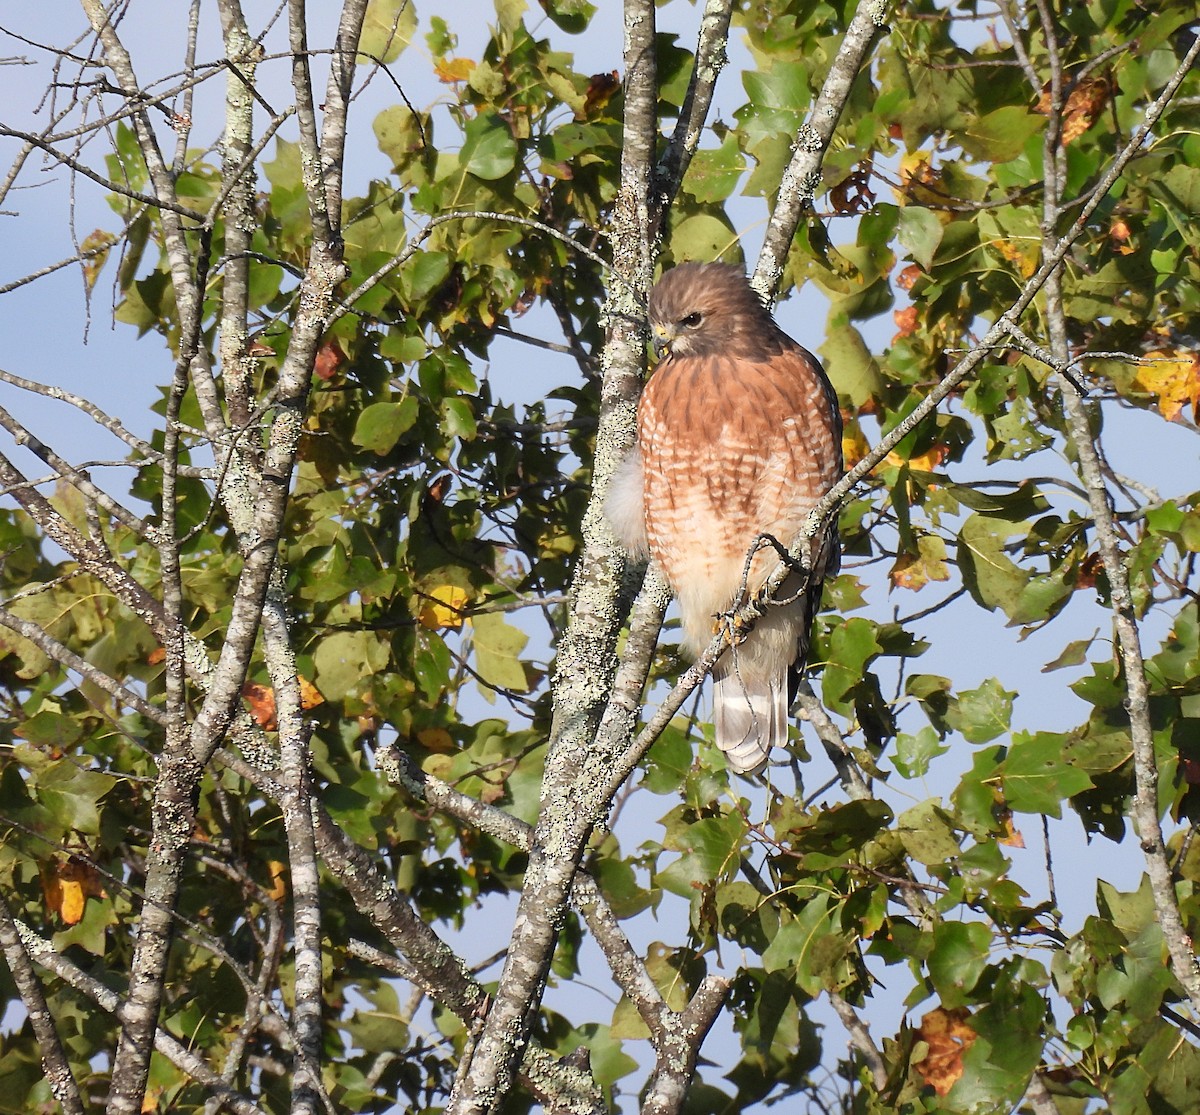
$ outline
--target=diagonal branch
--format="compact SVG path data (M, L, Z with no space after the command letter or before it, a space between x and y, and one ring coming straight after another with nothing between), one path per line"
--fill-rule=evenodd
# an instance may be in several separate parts
M64 1115L84 1115L85 1108L65 1050L61 1042L40 981L34 969L12 913L4 896L0 893L0 946L38 1045L47 1082L54 1097L62 1107Z
M124 1024L128 1015L128 1003L101 981L84 972L18 919L13 919L15 927L30 958L94 1002L103 1010L116 1016ZM199 1055L191 1051L162 1028L156 1028L153 1038L155 1050L214 1094L236 1115L267 1115L253 1101L230 1088Z
M770 298L776 289L798 226L805 211L810 208L820 179L820 168L840 116L876 35L885 24L891 4L886 0L861 0L848 27L808 119L799 131L792 157L781 180L775 207L770 220L752 283L761 296Z

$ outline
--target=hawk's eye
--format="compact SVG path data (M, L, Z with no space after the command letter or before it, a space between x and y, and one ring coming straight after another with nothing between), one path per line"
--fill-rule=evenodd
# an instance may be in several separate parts
M702 318L701 312L694 312L689 314L682 319L680 324L688 328L694 328L700 325Z

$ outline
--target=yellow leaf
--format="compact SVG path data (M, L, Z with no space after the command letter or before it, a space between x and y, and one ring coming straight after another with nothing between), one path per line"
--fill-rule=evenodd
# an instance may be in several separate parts
M1187 350L1177 349L1173 352L1161 352L1148 354L1146 363L1140 367L1134 381L1134 387L1157 396L1159 410L1167 420L1172 421L1178 418L1187 404L1192 404L1194 414L1200 406L1200 355Z
M271 884L266 890L267 895L274 901L283 901L287 894L287 865L280 861L270 860L267 865L270 874Z
M306 710L316 707L324 703L324 698L316 686L305 677L299 676L301 707Z
M109 255L109 249L117 240L113 234L97 229L84 238L80 245L83 253L95 252L82 261L84 279L87 290L92 289Z
M856 423L844 425L842 441L842 449L844 466L847 470L851 468L870 452L870 446L864 434Z
M949 579L945 543L941 538L933 535L925 535L918 540L918 554L901 553L889 573L893 586L918 591L930 581L945 581Z
M470 598L468 591L457 585L445 584L434 587L427 595L418 615L419 622L426 628L433 629L444 627L460 627L464 620L463 610Z
M455 83L467 80L476 66L475 62L468 58L458 57L456 58L445 58L435 61L434 71L439 80L444 83Z
M911 457L906 460L900 456L894 451L888 454L884 463L897 468L906 465L915 471L933 472L949 455L948 447L936 442L932 447L925 452Z
M1039 265L1040 255L1040 242L1035 240L1005 240L994 243L1001 255L1007 260L1016 264L1020 275L1024 278L1028 278L1033 275Z
M73 857L65 861L54 861L41 866L41 880L46 906L51 913L57 914L65 926L75 926L83 918L87 897L105 897L106 893L103 888L99 872L85 861Z
M419 742L429 751L443 754L452 752L456 749L453 738L447 730L439 727L420 729L416 734Z

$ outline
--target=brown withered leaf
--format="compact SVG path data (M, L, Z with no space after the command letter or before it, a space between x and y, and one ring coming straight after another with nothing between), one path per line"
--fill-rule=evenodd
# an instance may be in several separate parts
M1082 562L1076 582L1076 589L1089 589L1095 587L1098 573L1103 569L1102 556L1098 553L1091 553Z
M86 291L91 291L108 257L111 246L116 242L116 238L112 233L97 229L84 238L80 245L82 253L94 253L81 261Z
M836 213L843 214L854 214L870 210L875 205L876 195L870 187L871 164L868 162L861 165L829 191L829 198Z
M1063 107L1059 143L1065 147L1085 133L1101 114L1116 90L1116 84L1110 75L1101 75L1081 82L1071 90ZM1051 110L1051 86L1046 84L1035 107L1035 111L1049 117Z
M275 350L260 340L256 339L252 339L247 344L245 351L245 355L249 357L258 358L272 357L276 355Z
M346 361L346 356L336 340L331 339L324 342L319 349L315 360L314 373L321 380L327 382L333 378Z
M944 1097L963 1073L962 1056L972 1047L977 1035L966 1023L970 1013L964 1008L946 1009L939 1007L923 1016L921 1024L917 1031L918 1037L928 1045L928 1052L925 1058L914 1066L928 1085L932 1086L939 1097Z
M73 856L67 859L59 859L40 865L40 878L47 910L58 917L65 926L77 925L83 916L87 898L92 897L102 898L107 896L102 884L102 877L96 868L79 857Z
M621 85L618 70L613 70L609 72L595 74L590 77L585 94L581 118L587 119L606 106Z

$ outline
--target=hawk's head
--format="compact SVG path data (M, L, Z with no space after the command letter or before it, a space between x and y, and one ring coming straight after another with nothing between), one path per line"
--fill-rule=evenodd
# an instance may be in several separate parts
M753 358L756 351L772 338L775 328L773 321L739 265L719 263L683 263L665 272L649 295L649 320L652 344L659 358L666 351L675 356L709 356L724 353Z

